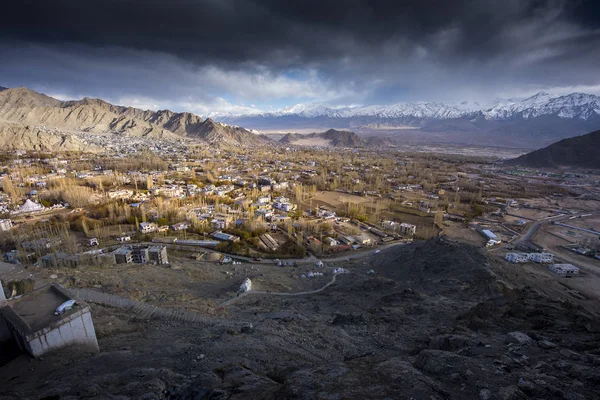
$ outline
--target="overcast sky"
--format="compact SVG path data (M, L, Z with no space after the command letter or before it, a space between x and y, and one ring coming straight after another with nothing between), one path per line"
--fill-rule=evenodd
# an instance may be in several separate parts
M333 106L383 104L417 101L455 102L464 100L484 102L500 97L523 97L541 90L558 93L577 91L600 94L600 0L547 1L541 0L386 1L382 0L63 0L21 0L3 4L0 16L0 86L25 86L62 99L99 97L114 103L153 109L165 108L198 113L275 109L299 103L317 103Z

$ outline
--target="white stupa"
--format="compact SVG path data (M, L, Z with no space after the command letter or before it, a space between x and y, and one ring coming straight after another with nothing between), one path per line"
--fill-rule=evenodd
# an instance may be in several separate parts
M30 199L28 199L23 203L24 204L12 213L17 214L22 214L36 212L41 211L45 208L40 204L35 202Z

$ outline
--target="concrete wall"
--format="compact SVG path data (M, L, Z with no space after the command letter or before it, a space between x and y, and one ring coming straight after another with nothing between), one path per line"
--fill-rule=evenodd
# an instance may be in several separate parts
M68 318L61 320L59 324L28 335L25 338L27 350L33 357L38 357L47 352L58 349L63 347L76 345L86 349L88 351L95 352L99 351L97 340L89 308L86 308L77 312Z

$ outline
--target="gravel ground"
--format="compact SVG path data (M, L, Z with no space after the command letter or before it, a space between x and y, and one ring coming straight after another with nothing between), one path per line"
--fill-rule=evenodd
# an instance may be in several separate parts
M352 272L338 276L336 282L323 291L305 296L245 296L206 324L139 318L122 309L93 305L93 315L102 352L93 356L66 349L36 360L21 356L0 368L0 399L72 398L219 399L600 399L600 318L574 297L547 297L531 278L523 284L474 247L432 241L389 249L365 260L356 260L344 266Z

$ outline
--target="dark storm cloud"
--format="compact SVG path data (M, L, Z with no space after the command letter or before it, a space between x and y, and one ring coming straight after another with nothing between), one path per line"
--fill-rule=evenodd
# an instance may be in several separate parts
M234 102L271 99L309 99L340 104L389 102L401 100L442 100L450 96L491 95L516 88L589 85L598 85L596 66L600 57L600 4L596 1L573 0L465 0L455 1L429 0L412 1L360 0L251 1L237 0L61 0L47 1L26 0L3 5L0 28L0 84L34 82L37 86L60 87L72 95L92 92L99 96L161 98L172 103L178 95L188 102L205 102L222 94Z
M505 1L467 0L451 2L435 0L407 1L367 0L325 0L283 1L212 0L206 1L178 0L67 0L41 1L27 0L3 5L0 36L46 43L73 42L99 46L115 46L163 52L200 62L215 60L235 63L250 60L265 60L278 64L317 61L368 49L388 41L401 40L414 45L429 45L440 32L450 31L454 33L453 41L438 52L470 57L484 57L509 48L513 43L507 41L504 32L522 24L526 24L556 10L554 17L597 26L598 5L591 1L571 3L553 1L509 0Z

